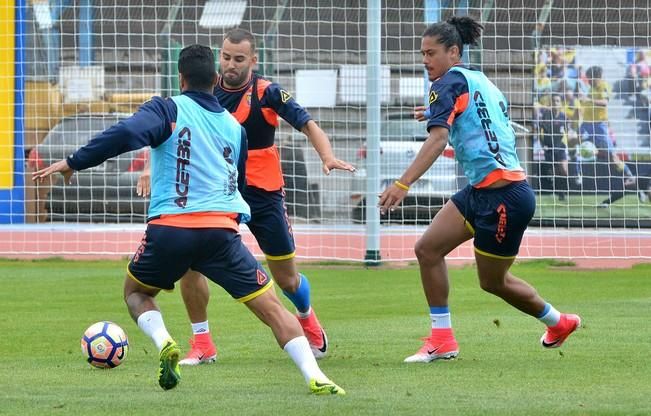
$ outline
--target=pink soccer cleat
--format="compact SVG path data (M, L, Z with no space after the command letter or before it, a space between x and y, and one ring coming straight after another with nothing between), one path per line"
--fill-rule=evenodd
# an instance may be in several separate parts
M416 354L408 357L403 362L412 363L416 362L421 363L427 363L439 359L451 359L457 357L459 353L458 344L451 329L432 329L432 334L428 337L423 339L425 342Z
M200 364L211 363L215 362L217 357L217 351L209 333L192 336L194 337L190 339L190 350L183 360L179 361L179 365L190 366L195 366Z
M315 358L319 359L326 355L328 347L328 340L326 334L312 309L310 309L310 315L306 318L297 317L299 322L308 341Z
M541 344L544 348L559 348L573 332L581 326L581 319L578 315L572 314L561 314L561 317L557 325L548 328L540 340Z

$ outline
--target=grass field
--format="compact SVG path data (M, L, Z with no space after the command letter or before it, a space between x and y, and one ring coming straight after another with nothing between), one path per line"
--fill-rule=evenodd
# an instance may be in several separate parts
M537 206L535 218L556 219L570 218L575 219L629 219L633 220L638 219L646 219L651 218L651 204L639 202L636 195L627 194L625 197L606 208L599 207L600 203L608 198L608 194L604 194L596 195L592 194L574 195L569 195L566 200L561 202L553 195L546 194L544 195L537 195Z
M452 270L451 310L461 353L457 360L427 364L403 364L401 360L421 347L419 337L429 334L429 321L416 267L367 269L354 266L303 266L313 287L313 303L331 338L331 353L320 363L325 372L349 392L345 397L311 397L298 371L275 343L270 331L252 317L246 308L232 301L222 290L213 286L210 313L211 328L221 354L215 365L184 369L182 382L176 390L164 392L156 385L157 351L132 322L121 299L125 262L74 262L53 260L45 261L0 261L1 286L0 377L0 415L83 415L88 414L183 415L277 415L432 415L651 415L650 386L651 326L649 320L651 305L651 265L643 265L630 270L579 271L554 267L548 262L523 263L513 268L561 310L581 313L585 326L559 350L543 350L538 342L544 326L478 289L473 267ZM114 320L128 332L131 348L124 365L112 370L92 369L82 358L78 340L87 326L98 320ZM186 348L190 330L178 292L158 296L169 331Z

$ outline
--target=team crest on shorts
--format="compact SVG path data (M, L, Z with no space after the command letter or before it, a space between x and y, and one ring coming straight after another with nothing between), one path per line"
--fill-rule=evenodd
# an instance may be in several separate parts
M268 279L268 277L266 273L262 270L261 269L257 269L257 282L259 285L263 285L267 283Z

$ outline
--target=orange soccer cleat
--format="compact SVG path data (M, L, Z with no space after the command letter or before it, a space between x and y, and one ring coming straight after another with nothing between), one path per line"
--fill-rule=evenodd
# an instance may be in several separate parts
M195 335L189 340L191 348L187 355L179 363L180 365L189 366L193 366L206 363L212 363L216 361L217 355L217 351L209 333Z
M416 354L408 357L403 362L412 363L416 362L423 363L427 363L439 359L451 359L457 357L459 353L458 344L451 329L447 328L443 329L432 329L432 334L428 337L423 339L425 342Z
M326 334L312 309L310 309L310 315L306 318L297 317L299 322L308 341L315 358L319 359L326 355L328 347L328 340Z
M544 348L559 348L569 336L577 329L581 326L581 320L579 316L574 314L561 314L561 318L557 325L548 328L540 340L541 344Z

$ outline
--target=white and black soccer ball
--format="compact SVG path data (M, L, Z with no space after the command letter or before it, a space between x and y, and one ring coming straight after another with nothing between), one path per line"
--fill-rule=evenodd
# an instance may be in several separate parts
M126 357L128 350L128 340L126 334L122 328L113 322L103 321L91 325L84 333L81 339L81 350L90 365L100 368L113 368L121 364Z

